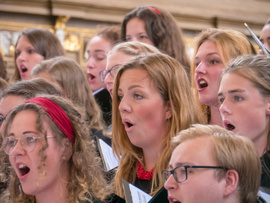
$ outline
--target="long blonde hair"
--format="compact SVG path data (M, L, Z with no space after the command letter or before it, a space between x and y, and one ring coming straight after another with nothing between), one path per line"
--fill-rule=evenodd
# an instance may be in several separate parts
M213 41L216 45L223 63L226 68L229 62L229 61L241 55L252 54L252 47L250 43L245 35L237 31L233 30L225 30L219 29L211 28L201 32L195 39L194 54L191 67L191 72L192 88L194 89L195 93L196 100L204 114L205 122L208 122L211 114L209 106L202 104L199 100L198 91L194 77L196 67L195 62L195 58L198 51L200 47L205 41L209 40Z
M124 197L124 193L122 187L121 179L124 179L129 182L134 183L136 176L136 163L142 159L143 155L142 149L133 145L130 141L121 120L121 117L118 108L120 101L117 94L119 86L120 79L122 75L126 70L135 69L141 69L146 71L149 75L149 77L157 91L159 92L164 102L168 102L171 107L172 115L168 122L169 122L169 130L164 141L160 144L162 151L154 169L151 190L151 195L154 195L162 186L162 182L161 171L167 168L171 154L170 143L171 138L177 134L181 130L188 128L191 124L200 122L198 109L195 103L190 87L188 78L184 69L176 60L164 54L157 54L159 53L146 56L140 56L135 58L120 69L116 76L114 85L113 102L112 142L113 149L115 153L120 159L121 155L120 163L114 180L114 192L119 196Z

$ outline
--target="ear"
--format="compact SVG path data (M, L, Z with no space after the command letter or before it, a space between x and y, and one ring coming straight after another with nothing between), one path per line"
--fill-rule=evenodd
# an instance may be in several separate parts
M270 98L269 96L266 100L267 103L266 112L267 115L270 115Z
M166 120L170 119L172 117L172 113L170 101L167 101L166 104L166 109L167 107L166 111L166 115L165 116Z
M72 155L72 144L68 138L64 138L63 141L63 159L65 160L69 160Z
M228 196L234 192L235 191L236 191L238 185L239 177L238 173L235 170L231 169L227 171L224 178L225 178L226 183L224 192L224 196Z

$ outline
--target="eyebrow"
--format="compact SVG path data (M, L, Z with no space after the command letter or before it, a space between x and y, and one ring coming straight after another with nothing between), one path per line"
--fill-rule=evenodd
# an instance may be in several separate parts
M228 94L240 93L245 92L244 90L240 89L232 89L234 90L230 90L229 89ZM218 96L223 96L223 94L224 93L220 92L219 91Z
M138 85L132 85L128 87L128 91L129 91L135 88L139 87L140 88L144 88L142 86ZM118 93L119 91L122 92L122 89L120 88L118 88Z
M209 53L205 56L208 57L214 55L218 55L220 57L219 53L217 52L211 52L213 53ZM196 55L195 60L200 58L197 56Z

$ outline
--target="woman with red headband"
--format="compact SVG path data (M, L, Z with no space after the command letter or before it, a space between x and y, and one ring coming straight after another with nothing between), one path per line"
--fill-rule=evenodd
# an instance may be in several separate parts
M4 132L4 136L3 149L8 156L13 169L10 175L10 181L9 185L11 202L34 202L38 203L47 202L96 202L103 199L108 193L105 179L103 178L100 166L100 159L97 157L94 142L89 140L88 130L84 123L82 111L76 107L68 100L58 96L45 96L31 99L13 109L8 115Z

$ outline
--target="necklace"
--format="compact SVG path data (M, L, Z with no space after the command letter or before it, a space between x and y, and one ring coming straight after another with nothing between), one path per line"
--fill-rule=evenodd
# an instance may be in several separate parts
M149 171L145 171L143 166L138 160L137 165L137 177L142 180L151 180L153 176L153 170L154 168Z

